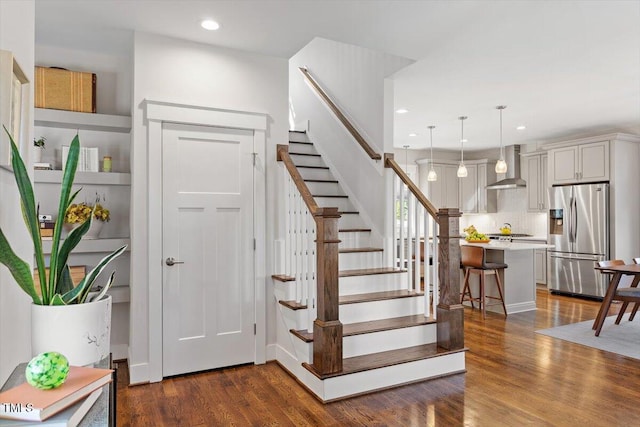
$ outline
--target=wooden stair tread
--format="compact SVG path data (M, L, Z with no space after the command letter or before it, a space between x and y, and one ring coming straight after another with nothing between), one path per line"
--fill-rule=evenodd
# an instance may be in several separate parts
M351 336L377 332L404 328L417 326L436 323L436 320L432 318L426 318L423 314L414 315L371 321L361 322L343 325L343 336ZM313 342L313 333L306 330L290 330L291 333L305 342Z
M342 215L349 214L359 214L359 211L339 211L338 214Z
M307 309L307 305L299 303L296 301L290 301L280 300L277 302L282 305L293 310Z
M369 252L381 252L385 249L382 248L366 247L362 247L358 248L343 248L339 249L339 253L350 253Z
M380 301L392 299L405 298L425 295L421 292L405 290L395 290L393 291L386 291L367 293L362 294L344 295L339 297L339 304L350 304L366 302Z
M295 281L295 277L281 274L275 274L271 276L272 278L273 279L278 281L283 282Z
M350 229L339 229L338 232L348 233L353 232L370 232L373 230L366 228L354 228Z
M457 353L468 350L466 348L455 350L447 350L437 346L437 343L431 343L422 345L387 351L348 358L343 359L343 370L339 373L323 375L318 374L311 365L307 363L303 363L304 367L320 379L324 379L346 375L406 363L422 360L439 356Z
M405 269L401 269L393 267L384 267L382 268L356 269L348 270L343 270L339 272L339 277L365 276L366 275L391 274L394 273L402 273L408 271Z

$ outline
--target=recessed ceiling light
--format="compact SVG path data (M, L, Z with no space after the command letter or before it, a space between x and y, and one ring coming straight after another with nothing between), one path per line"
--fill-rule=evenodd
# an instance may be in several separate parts
M396 110L396 113L401 114L408 113L406 112L410 111L404 108L401 108Z
M468 142L468 139L461 139L461 142L465 143Z
M204 29L209 30L217 30L220 28L220 24L217 22L211 19L206 19L201 22L201 25Z
M522 125L518 126L517 125L516 130L525 130L526 128L526 126Z
M411 133L410 132L409 137L413 137L417 136L417 133Z

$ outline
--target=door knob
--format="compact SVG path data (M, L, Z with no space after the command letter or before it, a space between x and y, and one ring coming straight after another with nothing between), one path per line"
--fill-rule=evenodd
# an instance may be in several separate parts
M182 261L177 261L172 257L168 257L165 261L166 265L171 266L175 265L176 264L184 264L184 262Z

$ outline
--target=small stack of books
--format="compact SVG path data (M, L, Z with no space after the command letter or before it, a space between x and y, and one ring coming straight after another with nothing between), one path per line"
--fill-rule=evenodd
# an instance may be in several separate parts
M98 148L82 147L80 149L77 167L77 172L99 172L99 153ZM68 155L69 147L64 145L62 148L62 159L63 171L66 164Z
M34 170L52 170L53 168L51 163L45 162L36 162L33 164Z
M38 214L39 219L40 233L43 240L51 239L53 235L54 227L55 223L52 218L52 215Z
M0 393L0 426L5 427L32 426L36 425L76 427L88 412L99 397L102 391L102 386L112 381L112 370L106 369L71 366L68 376L64 384L57 388L48 390L37 389L25 382L6 391Z

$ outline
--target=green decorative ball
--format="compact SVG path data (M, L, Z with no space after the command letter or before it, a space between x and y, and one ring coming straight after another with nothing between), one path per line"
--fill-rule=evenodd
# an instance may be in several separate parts
M56 352L45 352L34 357L28 364L25 371L26 379L29 384L39 389L50 389L58 387L64 383L69 372L69 362L65 356Z

